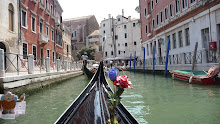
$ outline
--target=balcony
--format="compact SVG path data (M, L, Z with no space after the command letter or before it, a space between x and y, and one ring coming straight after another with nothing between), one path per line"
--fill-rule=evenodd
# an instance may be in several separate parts
M56 25L60 25L60 19L57 17L55 17L55 23Z
M40 38L38 39L40 39L39 42L41 44L45 43L46 45L49 41L49 39L48 35L41 33L39 35Z
M39 8L43 10L45 9L43 3L39 2Z
M48 16L50 16L50 11L46 8L45 10L47 11L45 11Z
M36 0L30 0L36 4L39 2Z

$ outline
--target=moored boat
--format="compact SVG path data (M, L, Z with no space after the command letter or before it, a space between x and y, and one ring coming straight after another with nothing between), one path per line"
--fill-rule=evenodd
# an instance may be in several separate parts
M57 124L66 123L70 124L75 123L93 123L104 124L109 123L110 116L108 108L112 104L108 101L110 97L109 92L113 93L109 85L106 80L104 73L103 67L103 63L101 62L97 71L95 75L94 75L89 83L86 87L81 93L75 100L66 110L59 118L55 123ZM120 124L136 124L138 123L134 117L130 114L124 106L120 103L116 108L116 112L115 116Z
M83 66L83 71L86 76L90 79L92 78L95 73L95 70L92 70L92 71L89 69L84 65Z
M205 84L209 84L220 83L220 79L216 78L216 76L211 76L213 77L207 76L207 73L203 71L199 71L185 70L171 70L169 71L172 76L173 79L176 79L189 82L190 84L191 82L194 83Z

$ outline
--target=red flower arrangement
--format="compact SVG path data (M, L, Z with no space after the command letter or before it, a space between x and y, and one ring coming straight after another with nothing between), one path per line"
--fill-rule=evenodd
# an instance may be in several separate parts
M114 81L114 85L120 88L129 88L133 89L134 88L130 85L132 84L131 81L127 80L130 78L127 76L117 76L116 80Z

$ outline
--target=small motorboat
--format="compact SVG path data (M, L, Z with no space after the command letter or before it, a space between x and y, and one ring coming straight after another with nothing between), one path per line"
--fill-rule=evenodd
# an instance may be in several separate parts
M109 123L110 115L108 108L110 105L111 107L111 102L109 101L110 95L108 94L113 92L112 91L108 83L107 82L105 75L104 76L103 62L100 62L99 68L98 69L95 74L92 78L87 86L75 100L66 110L59 118L55 123L56 124L90 124L88 123L95 124L105 124ZM116 108L115 113L115 117L116 117L119 124L138 124L138 123L134 117L130 114L124 106L120 103Z
M208 76L206 72L204 71L200 71L184 70L172 70L170 71L169 71L173 79L176 79L189 82L190 83L208 84L220 83L220 79L215 76Z

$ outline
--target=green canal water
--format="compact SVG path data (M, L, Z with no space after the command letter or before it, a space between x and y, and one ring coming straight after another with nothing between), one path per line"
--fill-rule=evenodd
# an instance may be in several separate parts
M122 101L125 106L132 115L137 119L139 123L144 124L212 124L220 124L220 85L209 85L189 84L185 82L178 81L162 76L147 74L128 72L120 72L123 74L128 75L133 84L134 89L126 89L122 96ZM86 77L82 76L78 76L80 77L73 78L61 84L55 85L40 91L33 95L26 97L27 105L27 109L25 115L18 116L15 120L0 120L0 124L53 124L56 120L72 102L82 91L89 81Z

